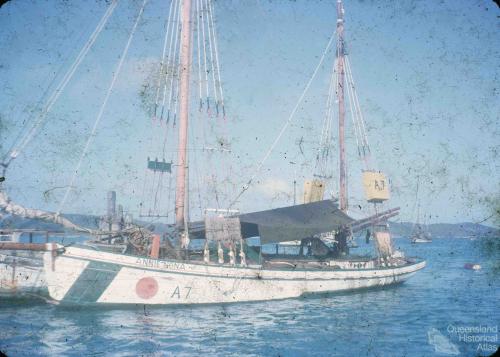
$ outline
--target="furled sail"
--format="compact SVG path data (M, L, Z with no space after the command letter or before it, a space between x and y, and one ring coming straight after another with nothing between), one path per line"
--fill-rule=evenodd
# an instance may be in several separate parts
M67 229L96 236L109 236L111 232L110 231L104 230L96 230L81 226L74 223L68 219L56 213L37 209L27 208L12 201L10 199L4 191L0 191L0 211L17 216L30 219L36 219L59 224ZM149 241L153 234L152 232L145 228L132 224L129 227L120 231L112 232L115 235L125 235L132 239L137 236L144 240Z
M10 199L4 191L0 191L0 210L4 211L7 213L25 218L32 219L38 219L59 224L68 229L91 234L95 234L96 231L75 224L66 218L62 216L55 213L41 210L37 209L27 208L13 202Z
M374 234L376 245L377 251L379 255L379 257L383 258L387 258L392 256L393 255L393 251L391 238L390 233L386 231L381 231L383 232L374 232Z

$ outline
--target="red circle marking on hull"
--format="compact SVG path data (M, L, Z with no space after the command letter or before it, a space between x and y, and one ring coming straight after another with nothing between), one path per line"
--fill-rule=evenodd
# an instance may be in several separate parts
M145 299L149 299L153 297L157 294L158 290L158 284L156 280L154 278L150 277L146 277L139 280L136 285L136 293L140 298Z

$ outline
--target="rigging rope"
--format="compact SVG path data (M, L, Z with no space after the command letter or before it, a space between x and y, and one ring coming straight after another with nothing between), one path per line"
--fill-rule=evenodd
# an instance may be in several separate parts
M175 90L171 93L171 97L173 101L174 116L173 121L173 127L177 126L176 125L176 121L178 108L179 107L177 104L179 101L179 91L180 81L178 77L175 83ZM178 69L177 71L180 75L180 50L177 59L177 64L176 68Z
M349 76L346 71L347 77L347 92L349 100L348 100L351 117L353 124L358 153L359 156L362 157L364 156L362 152L362 145L360 142L362 139L359 125L359 121L357 117L357 114L355 106L355 102L353 98L352 87L349 77Z
M175 103L177 102L177 96L174 94L178 92L179 78L178 80L179 70L179 66L180 46L178 46L181 30L181 4L179 4L179 8L177 22L178 20L178 24L175 35L175 40L174 44L173 55L170 61L171 65L170 71L171 73L170 81L169 98L168 109L169 115L172 110L172 106L174 109L174 114L173 125L175 126L177 111L177 107ZM167 123L169 122L170 116L168 115L167 119ZM179 54L177 52L179 47ZM175 82L175 89L174 86L174 80ZM179 3L182 2L179 0Z
M205 19L203 7L203 0L199 0L200 4L200 11L202 23L202 31L203 43L204 65L205 77L206 99L207 111L211 110L210 109L209 94L209 84L208 75L209 71L207 65L206 43L205 24Z
M158 173L155 169L155 171L153 171L153 174L151 186L149 190L149 197L154 197L154 188L156 184L156 179L158 175ZM152 215L154 211L154 202L150 201L149 203L148 210L148 215ZM152 207L152 203L153 205L153 210Z
M159 131L155 127L157 117L157 113L161 88L162 88L162 80L167 77L164 75L165 61L166 55L166 51L170 30L173 26L172 21L173 23L173 8L174 0L172 0L169 5L168 16L166 21L166 25L165 34L162 52L159 72L154 105L154 109L152 114L151 127L152 128L150 137L149 144L148 154L154 157L153 147L156 140L156 135ZM146 188L148 180L149 174L149 169L146 167L144 176L139 215L142 216L142 208L145 200Z
M84 158L86 156L91 143L96 133L98 125L102 117L115 84L117 78L121 71L123 64L128 52L130 45L143 13L146 4L149 0L143 0L143 2L125 47L120 57L119 62L115 71L113 74L112 80L93 126L91 133L88 138L86 144L75 169L72 176L70 183L58 208L56 215L59 215L66 201L71 190Z
M161 87L165 62L166 51L170 29L173 26L172 21L172 9L174 1L170 1L169 12L165 34L161 60L160 65L158 82L156 94L155 99L155 103L153 120L155 120L157 115L157 111L158 103ZM166 80L166 75L165 78Z
M218 95L216 86L215 75L214 52L213 54L214 51L212 43L212 34L209 13L208 4L208 0L205 0L205 8L207 20L208 39L209 44L210 58L210 70L212 77L213 86L214 94L214 99L216 108L216 114L218 114Z
M349 86L352 92L353 98L354 109L356 113L360 133L362 141L363 153L363 158L367 160L371 152L369 144L366 130L365 123L355 86L351 68L349 59L346 55L345 59L346 67L346 73L349 81L351 85Z
M419 196L419 186L420 176L417 176L417 182L416 187L415 200L412 211L412 218L415 217L415 210L416 210L418 206L418 209L416 218L416 222L413 222L413 223L411 231L413 234L415 231L416 226L419 220Z
M346 76L348 93L349 97L353 123L355 127L357 138L361 142L360 146L358 143L358 150L362 149L363 153L359 152L360 157L365 155L365 144L363 136L362 128L361 123L362 120L360 116L360 110L358 107L358 103L356 100L357 95L356 95L354 83L346 59Z
M334 98L334 91L336 78L335 63L334 64L331 73L329 84L328 96L326 106L325 117L323 123L320 142L318 149L316 161L316 168L320 176L327 177L326 168L327 164L326 161L328 157L330 150L330 146L332 138L331 130L333 118L332 109Z
M199 94L200 102L199 111L201 111L203 107L203 102L202 85L201 64L201 54L200 50L201 46L200 37L200 17L199 0L197 0L196 3L196 16L197 22L196 20L197 38L197 55L198 59L197 63L198 71L198 78Z
M178 81L176 78L178 63L178 58L177 54L179 46L181 4L181 0L172 0L170 7L168 16L170 25L165 46L168 44L168 51L165 62L164 80L159 88L162 92L160 125L163 127L156 131L154 152L151 152L152 157L160 157L162 161L167 162L167 143L171 141L172 137L172 133L169 124L173 114L173 126L175 126L177 111L176 107L178 87ZM165 176L165 171L157 172L154 168L150 182L145 181L144 186L148 188L143 190L143 201L149 201L149 209L146 215L151 217L156 216L158 217L163 216L163 210L168 218L169 208L167 201L167 207L163 207L162 202L165 186L164 182ZM169 171L168 188L170 194L172 172ZM170 164L173 162L173 152L169 159ZM146 167L146 180L150 169ZM167 115L166 120L163 120L166 109ZM167 95L170 100L166 106Z
M169 123L170 119L171 104L171 100L173 87L175 62L176 61L177 45L178 40L180 31L180 0L177 0L175 8L176 8L176 13L173 15L176 19L177 25L175 31L171 31L171 35L169 49L167 70L162 102L162 112L161 114L163 119L163 116L165 107L166 97L168 82L170 82L169 101L167 109L167 117L166 122ZM174 42L173 49L173 57L172 54L172 45ZM173 41L175 32L175 42ZM170 75L170 81L169 78L169 73Z
M193 150L193 165L199 169L195 170L194 169L195 175L195 182L197 190L198 207L200 211L200 218L203 218L203 213L202 204L201 193L200 172L202 172L202 170L198 167L197 150ZM188 129L190 132L189 136L195 138L195 129L194 125L190 125ZM202 112L198 112L198 117L200 117ZM191 172L193 171L192 169Z
M1 164L4 173L11 162L21 153L36 134L37 130L41 127L52 108L59 98L62 92L72 78L74 74L101 32L118 4L118 0L114 0L110 5L106 11L93 32L62 79L48 100L45 107L33 125L24 136L18 146L14 143L4 157Z
M156 136L160 135L160 131L155 128L156 119L158 119L157 115L160 93L162 86L163 79L167 80L166 79L166 75L164 75L166 52L169 36L170 38L170 32L173 27L173 8L174 0L170 2L167 19L165 23L166 25L164 40L161 58L156 91L155 97L154 110L152 114L152 119L151 124L152 128L149 146L148 153L151 157L155 157L154 150L154 143L157 141ZM146 166L143 182L143 186L141 198L140 209L139 215L142 216L142 208L145 200L146 190L149 174L148 176L149 170ZM159 122L161 126L161 119ZM154 183L154 176L153 181Z
M216 32L216 27L215 27L213 11L212 6L212 0L207 0L208 2L208 9L212 26L213 39L215 54L215 58L217 71L217 75L219 87L220 101L223 116L225 117L224 97L223 96L222 84L220 70L220 65L218 53L217 37Z
M159 199L161 196L161 191L163 180L163 172L160 172L159 174L158 181L154 197L154 201L153 210L157 212L158 212L158 210L157 208Z
M225 115L225 109L223 105L223 99L219 61L217 38L214 19L216 14L209 0L196 0L197 34L196 39L197 50L198 88L199 97L200 126L205 128L204 112L209 118L212 116L211 111L214 106L217 114L221 112ZM214 197L214 206L221 208L221 197L219 189L221 189L226 200L229 199L228 188L220 178L218 172L228 173L225 167L225 163L227 148L226 132L220 130L217 122L209 121L209 133L207 141L206 129L199 132L199 142L203 142L203 151L207 156L206 160L197 160L197 149L193 149L193 162L197 166L198 161L204 170L195 171L207 173L206 185L201 185L199 176L194 177L195 186L198 190L198 198L200 205L200 213L202 213L200 190L208 191L202 197L209 197L207 204ZM189 136L194 137L195 133L193 131ZM212 99L213 104L210 108Z
M213 8L212 0L206 0L207 4L207 18L212 40L213 50L213 81L215 96L215 102L216 116L218 117L221 112L225 124L226 114L224 104L219 57L218 51L217 36L214 18L215 18L215 12ZM220 168L216 173L222 173L229 174L228 167L227 169L229 159L227 153L231 150L227 147L223 146L228 143L227 126L223 125L219 132L220 136L217 145L220 157L218 161ZM219 178L215 175L216 184L218 180L222 186L222 197L219 196L219 192L216 191L216 196L217 204L222 206L224 205L220 203L219 198L223 199L226 203L230 199L229 188L228 184L224 183L224 179Z
M229 208L233 207L233 206L239 199L249 188L253 181L260 172L264 164L276 146L289 125L292 121L294 116L314 79L316 76L318 71L321 66L335 36L335 31L331 36L323 52L317 65L298 100L292 111L281 129L278 135L258 165L255 172L243 187L239 194L235 198L230 204Z

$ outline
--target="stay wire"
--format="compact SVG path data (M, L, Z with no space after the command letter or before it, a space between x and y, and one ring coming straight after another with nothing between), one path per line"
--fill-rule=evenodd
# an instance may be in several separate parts
M297 111L319 70L332 43L335 36L335 31L331 36L323 52L317 65L298 100L292 111L278 134L278 135L258 165L256 170L244 186L240 192L230 204L229 208L233 207L234 205L245 192L247 191L254 180L260 172L264 164L280 140L286 130L292 121L294 116Z
M19 145L14 144L4 157L1 164L4 172L10 164L25 148L34 137L39 128L41 127L52 108L55 104L87 54L92 47L101 32L118 4L118 0L114 0L110 5L106 11L93 32L62 79L48 100L45 107L33 125L22 139Z
M67 199L69 194L72 189L84 158L87 154L91 143L96 134L97 128L106 108L109 99L119 74L120 74L123 64L128 52L130 45L143 13L148 0L143 0L143 2L125 47L120 57L120 59L116 69L113 74L112 80L100 109L93 126L91 133L88 138L77 165L74 171L69 185L66 190L63 198L55 214L59 215Z

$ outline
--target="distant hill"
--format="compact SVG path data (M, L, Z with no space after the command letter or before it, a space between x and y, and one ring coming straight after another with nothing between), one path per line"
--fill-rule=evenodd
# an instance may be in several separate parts
M460 238L475 236L486 237L500 237L500 230L495 228L480 224L466 222L455 224L440 223L424 225L425 229L431 233L434 238L447 237ZM34 229L58 231L63 230L62 226L52 223L45 222L38 220L27 219L11 216L7 216L0 219L0 228L21 229ZM91 215L75 214L65 214L64 216L80 226L86 227L94 229L98 228L99 217ZM413 223L409 222L390 222L391 232L396 236L400 236L407 237L411 235ZM159 223L154 223L155 231L165 231L166 225ZM148 223L141 222L136 223L146 225Z
M475 223L466 222L462 223L453 224L445 223L439 223L426 225L422 225L426 231L430 232L433 238L462 238L475 236L476 237L500 237L500 230L492 227ZM390 222L391 232L398 236L407 236L411 235L414 223L408 222Z

